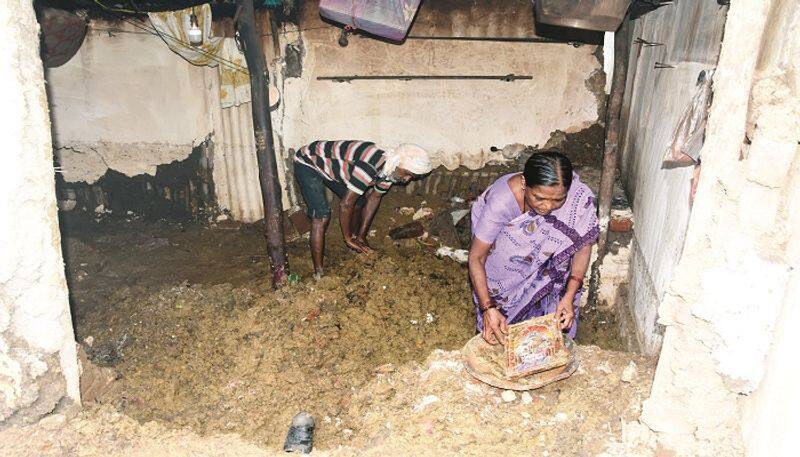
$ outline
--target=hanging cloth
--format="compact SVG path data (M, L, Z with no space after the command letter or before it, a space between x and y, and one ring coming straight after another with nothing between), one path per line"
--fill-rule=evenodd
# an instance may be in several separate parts
M670 143L665 152L663 162L665 166L677 166L694 165L699 163L700 151L704 142L708 112L713 94L712 89L712 81L714 70L703 70L698 77L695 94L681 116Z
M209 3L198 6L177 11L148 13L151 22L169 48L193 65L217 67L219 72L220 80L219 95L222 109L250 102L250 92L249 75L244 57L233 38L212 37L212 20L211 9ZM199 46L189 45L188 31L191 26L191 16L193 12L196 16L198 26L202 32L203 41Z

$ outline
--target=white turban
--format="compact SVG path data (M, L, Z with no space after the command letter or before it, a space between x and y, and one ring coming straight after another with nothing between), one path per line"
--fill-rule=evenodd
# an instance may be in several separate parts
M432 165L427 151L418 145L406 143L407 144L400 144L397 148L385 150L386 161L384 167L384 174L388 176L394 172L398 167L406 170L416 175L424 175L432 171Z

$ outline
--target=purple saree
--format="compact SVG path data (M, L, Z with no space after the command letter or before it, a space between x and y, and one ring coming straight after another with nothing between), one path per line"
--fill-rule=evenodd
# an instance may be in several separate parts
M519 173L514 173L499 178L474 202L472 209L472 224L473 236L492 245L485 265L489 294L497 303L500 310L508 319L509 324L554 312L564 292L571 268L572 257L579 249L595 242L599 234L599 227L595 209L593 192L575 174L564 205L546 216L539 215L533 211L522 213L507 181ZM578 307L581 294L579 290L574 299L575 319L567 335L574 337L577 329ZM477 312L477 330L482 331L483 325L481 312Z

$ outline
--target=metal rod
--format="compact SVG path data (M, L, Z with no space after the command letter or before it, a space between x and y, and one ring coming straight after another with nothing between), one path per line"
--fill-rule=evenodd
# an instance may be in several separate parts
M410 40L429 40L452 41L478 41L501 42L513 42L536 43L552 43L578 45L583 44L578 42L541 37L501 37L497 36L483 37L457 36L430 36L410 35L405 39Z
M613 72L611 92L607 110L605 143L598 201L598 215L600 226L600 233L598 241L598 262L601 262L607 250L608 227L610 219L610 210L614 184L616 176L620 138L620 119L626 83L630 43L628 33L631 21L626 17L616 33L614 51L615 63Z
M272 287L279 288L287 283L288 264L283 226L283 212L279 179L273 141L273 133L269 111L267 84L269 80L268 72L259 34L255 22L253 0L237 0L239 15L236 23L250 76L253 124L260 184L265 215L265 224L268 254L270 259Z
M530 80L534 77L527 75L522 75L509 74L505 75L372 75L324 76L317 77L316 79L322 81L348 82L356 80L400 80L404 81L417 80L500 80L510 82L517 80Z

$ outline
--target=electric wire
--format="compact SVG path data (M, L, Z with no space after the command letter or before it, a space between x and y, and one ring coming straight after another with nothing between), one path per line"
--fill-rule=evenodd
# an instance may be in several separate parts
M160 37L165 43L169 44L166 38L170 39L176 44L186 49L197 52L220 64L230 68L241 73L249 75L247 69L236 63L222 57L217 54L193 46L166 32L161 32L152 22L148 17L151 25L150 27L143 23L138 23L118 14L114 14L118 11L105 6L98 0L94 0L98 5L110 12L112 16L137 28L144 31L149 34ZM122 10L121 11L139 14L137 12Z

